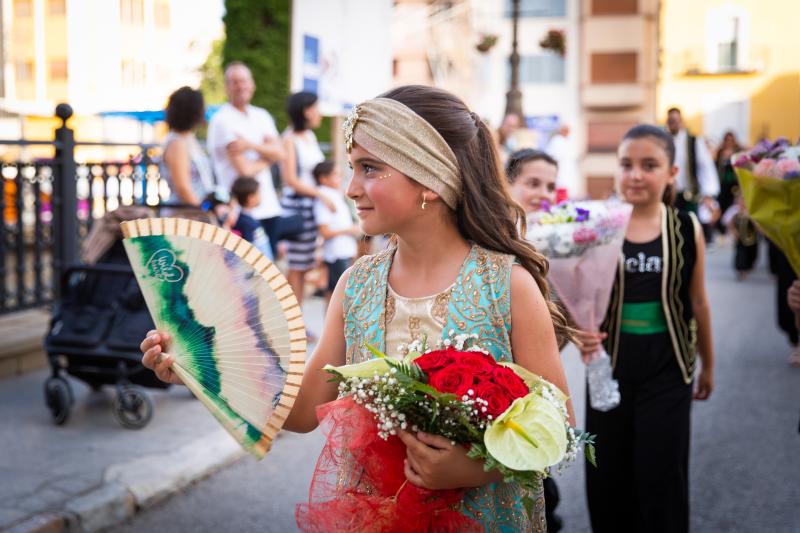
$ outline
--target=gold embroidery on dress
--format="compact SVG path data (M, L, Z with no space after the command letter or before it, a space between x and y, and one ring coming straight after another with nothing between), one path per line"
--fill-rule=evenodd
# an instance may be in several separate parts
M408 327L410 339L413 341L421 339L420 322L420 318L412 315L410 315L408 319Z
M393 320L395 316L396 312L396 302L395 298L391 294L387 294L386 299L385 308L385 325L389 325Z
M436 296L430 312L431 316L442 327L447 319L448 309L452 292L452 286L451 288Z
M511 361L510 322L511 295L510 277L514 257L473 246L452 289L438 296L429 312L436 322L442 321L444 335L448 334L448 328L457 329L459 333L478 334L479 343L491 352L498 361ZM386 350L386 326L399 316L396 306L400 305L388 293L388 273L395 250L391 249L357 261L348 279L344 303L345 333L348 363L363 361L372 356L360 348L366 341L381 349ZM533 496L535 503L532 515L527 514L520 502L523 492L517 484L497 483L469 490L462 501L462 510L477 520L490 532L511 531L545 532L543 491L539 488ZM369 491L372 487L364 487L359 475L348 480L361 491ZM358 474L352 470L344 475L344 482ZM408 319L410 330L413 321Z

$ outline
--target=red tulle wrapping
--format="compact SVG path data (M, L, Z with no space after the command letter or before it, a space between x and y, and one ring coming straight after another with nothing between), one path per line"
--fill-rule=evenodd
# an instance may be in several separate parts
M353 401L350 396L317 407L317 415L326 437L326 442L317 464L309 491L309 503L297 505L296 516L298 527L304 532L376 532L387 533L415 531L427 531L440 533L477 532L484 531L481 525L458 511L464 490L425 490L406 482L403 465L406 454L405 445L395 436L386 441L379 437L373 415Z

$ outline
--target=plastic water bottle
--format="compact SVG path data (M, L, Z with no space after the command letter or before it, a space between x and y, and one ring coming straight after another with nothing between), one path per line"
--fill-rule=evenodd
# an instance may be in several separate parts
M619 405L620 401L619 383L612 377L613 370L611 364L611 359L605 350L601 349L600 354L587 364L587 369L586 369L589 393L590 404L593 409L604 412L613 409Z

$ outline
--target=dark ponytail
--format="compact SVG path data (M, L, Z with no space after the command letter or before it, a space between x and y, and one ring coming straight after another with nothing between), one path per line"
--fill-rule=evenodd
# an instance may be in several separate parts
M526 233L524 210L511 197L490 130L462 101L452 94L436 88L411 84L391 90L380 96L398 101L410 108L433 126L450 146L457 158L463 181L463 194L454 216L460 233L468 240L490 250L515 256L519 262L534 278L547 303L559 341L572 338L572 331L567 325L564 315L551 300L549 287L546 278L549 266L546 258L519 236Z

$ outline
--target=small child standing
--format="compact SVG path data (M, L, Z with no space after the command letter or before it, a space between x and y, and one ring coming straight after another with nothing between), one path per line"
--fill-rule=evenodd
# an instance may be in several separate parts
M241 209L232 228L233 231L239 233L242 238L252 243L268 259L273 260L272 250L269 239L260 222L250 215L251 210L260 204L259 182L254 178L248 177L238 177L232 185L231 195Z
M323 251L323 259L328 271L328 283L326 293L326 301L330 301L331 295L343 273L351 266L358 250L357 237L361 236L362 232L354 222L341 188L341 175L332 161L326 160L316 165L311 173L319 186L319 193L329 199L336 207L334 212L323 202L315 202L314 209L314 215L318 225L318 231L324 240Z
M733 234L735 241L734 267L739 280L743 280L753 269L757 260L759 244L758 229L748 215L741 193L733 205L726 211L722 222Z

